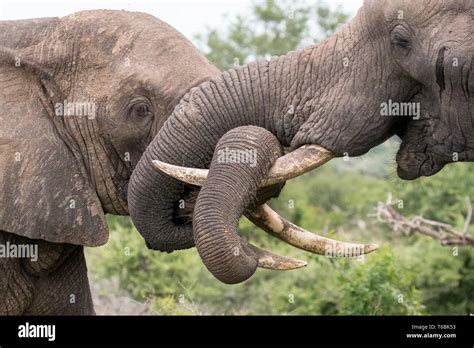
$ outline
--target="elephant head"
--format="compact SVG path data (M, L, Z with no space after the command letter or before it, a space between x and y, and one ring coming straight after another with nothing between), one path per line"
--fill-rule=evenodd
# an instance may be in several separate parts
M108 233L104 213L127 215L127 185L132 171L146 147L183 95L192 87L217 75L219 71L209 63L188 40L171 27L150 15L120 11L85 11L61 18L53 18L0 22L0 230L36 239L89 246L101 245L107 241Z
M459 160L472 160L474 155L473 82L473 25L474 7L472 1L384 1L366 0L354 19L326 41L281 56L255 62L227 71L191 90L180 102L145 152L132 175L129 187L129 206L132 219L151 248L169 252L195 244L206 267L220 280L226 283L237 283L248 279L258 267L289 268L302 266L297 261L280 258L255 248L241 239L237 232L238 220L243 213L259 226L298 247L320 253L324 247L348 247L348 245L318 238L284 220L262 202L279 192L281 182L318 166L334 156L358 156L397 133L403 140L397 158L400 177L407 179L433 174L450 161L453 150L459 153ZM413 114L409 117L382 115L383 104L413 103L421 105L420 118ZM184 209L194 210L193 218L182 219ZM234 161L241 154L246 154L253 161ZM359 254L371 251L375 246L361 247ZM282 157L284 147L292 152ZM264 196L262 187L271 184ZM187 181L187 185L175 178Z
M395 44L391 55L403 74L419 84L420 90L411 102L420 104L420 115L404 123L397 133L403 140L397 156L398 174L403 179L409 180L424 176L430 176L441 170L446 164L461 161L474 161L474 138L473 89L474 85L473 76L474 43L472 39L474 32L473 22L474 18L474 4L469 1L440 1L409 5L405 4L398 10L395 4L387 4L384 11L386 17L395 11L403 11L408 17L406 21L400 20L395 22L391 30L391 39Z

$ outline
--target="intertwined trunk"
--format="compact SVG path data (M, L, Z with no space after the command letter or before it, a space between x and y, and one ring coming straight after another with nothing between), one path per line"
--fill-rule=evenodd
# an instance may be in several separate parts
M221 281L230 284L242 282L250 277L255 271L258 265L259 251L241 239L237 231L239 220L246 208L258 204L257 192L260 184L277 158L283 155L283 150L279 142L274 135L260 127L246 126L232 129L219 140L215 150L208 177L199 194L194 212L193 224L196 247L206 267ZM278 185L274 190L278 194L282 185Z
M255 126L267 131L281 146L294 148L306 144L319 144L340 155L344 152L342 146L355 141L354 154L363 153L385 138L392 120L367 120L378 106L387 93L374 94L373 89L361 89L364 83L380 83L390 71L381 72L370 81L352 81L355 75L373 69L372 62L350 56L351 51L363 55L366 51L354 37L360 34L347 25L344 30L318 46L312 46L266 61L259 61L227 72L191 90L183 99L148 148L133 173L129 187L129 209L133 221L150 248L167 251L191 247L197 241L198 250L206 265L221 282L233 283L245 280L254 272L258 252L242 243L236 232L238 219L247 205L259 200L257 190L260 176L264 175L275 158L269 155L274 147L266 148L273 141L261 139L254 144L256 152L267 157L258 164L259 168L248 173L241 168L234 168L231 174L225 164L213 162L209 178L203 190L203 197L196 192L197 188L190 187L153 168L152 160L188 167L209 168L217 144L224 135L236 127ZM244 142L245 136L235 133L225 141L237 147ZM346 122L349 115L363 127L344 133L350 125ZM182 216L194 212L195 233L190 219ZM241 252L236 259L229 252L236 246ZM344 69L344 57L350 60L352 67ZM350 35L353 40L344 45ZM197 209L193 210L197 196ZM353 86L360 87L354 93ZM365 123L359 120L366 117ZM364 138L366 133L372 135Z
M288 146L301 125L307 117L303 110L294 111L298 108L297 100L305 84L302 63L310 57L313 47L267 61L261 61L224 73L219 77L192 89L183 99L143 155L132 175L128 191L129 209L133 221L150 248L165 251L187 248L194 245L191 219L179 219L182 214L192 208L193 198L186 201L186 197L195 197L194 188L187 187L182 183L154 170L151 161L156 159L171 164L202 168L209 168L217 142L224 134L233 128L250 125L261 127L274 134L283 146Z

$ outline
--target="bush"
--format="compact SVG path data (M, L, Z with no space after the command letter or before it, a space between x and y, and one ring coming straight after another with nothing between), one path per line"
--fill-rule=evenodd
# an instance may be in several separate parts
M340 292L340 302L338 308L338 314L349 315L418 315L424 313L424 308L421 304L419 293L413 284L416 274L414 271L407 268L395 257L391 248L387 247L378 250L376 257L366 257L367 261L357 265L351 264L349 268L345 261L345 272L341 272L339 276L339 281L341 285Z
M337 260L303 252L267 235L245 219L241 220L240 228L244 237L254 244L280 254L308 260L308 267L296 271L278 272L259 269L253 277L244 283L230 286L220 283L210 274L202 263L195 249L174 252L170 254L148 250L128 217L108 216L110 228L110 241L106 246L87 250L87 257L92 279L117 277L121 287L138 301L147 301L158 314L190 314L349 315L375 314L388 315L423 314L465 314L474 312L474 252L472 248L443 247L436 241L424 236L408 237L396 234L367 216L378 201L385 200L388 191L404 201L403 215L424 213L426 217L449 222L460 228L463 222L464 204L462 197L474 193L469 183L468 165L453 165L434 177L422 180L422 187L380 177L364 175L357 171L344 169L336 161L322 168L289 183L279 198L270 203L285 216L310 230L353 242L376 242L383 246L379 250L366 256L363 263L357 259ZM444 199L453 205L446 205Z

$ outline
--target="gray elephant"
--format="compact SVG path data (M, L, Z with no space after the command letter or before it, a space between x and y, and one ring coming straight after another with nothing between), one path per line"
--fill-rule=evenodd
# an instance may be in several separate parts
M192 87L217 76L219 71L207 61L189 41L168 25L150 15L120 11L87 11L60 18L53 18L0 22L0 253L0 314L87 314L93 312L83 246L93 247L106 243L108 235L105 213L127 215L127 185L132 171L146 147L183 95Z
M237 221L243 213L264 230L302 249L326 255L357 255L373 251L377 246L344 243L313 235L280 217L264 203L279 193L284 181L318 166L335 156L359 155L396 133L404 139L398 158L400 176L407 179L433 174L457 155L457 160L472 160L472 61L471 25L473 6L467 1L436 3L383 2L367 1L354 20L326 42L265 61L261 61L220 74L177 32L151 16L121 12L86 12L60 19L2 22L0 60L2 89L1 93L0 180L2 191L0 211L1 244L33 244L39 247L38 261L14 258L0 259L2 270L0 309L3 313L62 314L93 313L82 246L102 245L108 237L103 213L130 214L149 248L168 251L196 246L206 266L221 282L236 283L249 278L257 267L285 269L303 266L303 262L274 255L244 242L237 233ZM419 120L380 115L381 103L421 102L423 113ZM169 174L191 183L186 185Z
M450 162L474 160L474 65L474 1L366 0L354 19L326 41L268 60L262 60L225 72L191 90L180 102L145 152L132 174L128 190L129 211L134 223L150 248L169 252L195 245L205 265L216 278L226 283L239 283L249 278L258 267L275 268L297 268L302 262L270 254L242 240L238 233L238 220L244 214L266 231L303 249L324 254L336 254L356 250L355 254L370 252L375 246L344 245L318 238L285 220L265 205L262 192L266 190L266 198L277 195L284 181L319 166L332 157L361 155L395 134L403 139L397 156L398 174L404 180L435 174ZM184 209L193 211L192 216L183 214ZM285 148L290 152L283 157Z

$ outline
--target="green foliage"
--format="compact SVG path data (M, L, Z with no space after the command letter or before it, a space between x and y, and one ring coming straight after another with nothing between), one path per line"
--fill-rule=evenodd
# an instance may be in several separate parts
M383 247L361 259L329 259L297 250L263 233L244 218L241 222L242 235L252 243L277 253L307 260L309 265L303 269L287 272L260 270L247 282L232 286L221 284L209 273L200 260L195 249L174 252L170 254L149 251L128 218L108 216L111 233L110 242L104 247L88 249L87 256L94 279L117 277L122 288L126 290L138 301L149 301L157 314L226 314L357 315L370 314L393 315L418 314L465 314L474 312L474 251L470 248L455 249L441 246L438 242L423 236L406 237L397 235L367 215L379 200L384 200L388 191L404 198L404 192L421 204L418 208L422 210L434 204L423 198L427 191L397 180L365 176L356 171L344 170L336 160L317 171L290 182L278 199L271 204L289 218L299 220L307 228L316 232L325 230L335 238L356 242L377 242ZM457 164L436 176L423 180L428 187L437 187L448 178L458 178L452 186L459 198L472 191L466 190L462 183L467 165ZM290 199L294 201L292 206L287 203Z
M420 294L423 302L429 310L431 314L438 315L454 314L467 315L474 312L474 253L472 248L464 247L462 248L442 247L436 242L427 243L425 238L419 238L412 249L419 251L408 258L411 263L410 267L417 270L417 275L414 284L420 290Z
M410 185L397 185L397 197L403 199L404 203L404 210L415 214L421 214L426 218L461 226L464 220L464 216L466 212L466 197L474 198L474 187L472 184L472 164L466 163L458 163L446 166L442 171L435 176L421 179Z
M230 21L230 25L225 32L216 28L210 29L203 35L195 37L210 61L223 70L247 63L258 58L266 58L285 54L290 51L318 41L335 31L339 26L347 20L348 15L340 10L332 11L324 2L319 2L315 5L301 0L283 1L267 0L254 3L249 17L241 15Z
M420 303L418 292L412 284L416 276L414 271L402 266L402 263L394 257L393 252L390 248L386 247L377 251L377 257L368 257L366 262L358 265L349 265L352 267L347 267L346 273L342 274L340 279L341 287L339 292L341 299L339 306L339 314L350 315L384 315L388 314L397 315L418 315L423 313L423 307Z
M336 31L341 24L347 22L349 16L341 10L341 7L336 11L332 12L329 7L320 2L316 9L319 27L323 32L324 37L329 36Z
M299 271L283 273L259 270L252 279L242 284L231 286L221 284L211 276L200 261L195 250L181 251L168 254L150 251L145 248L141 239L127 218L108 217L113 233L107 246L87 250L88 261L93 264L94 278L118 277L120 285L139 301L149 300L157 313L162 314L364 314L417 314L421 313L416 292L409 286L411 279L402 267L398 266L389 247L370 257L338 261L308 255L311 267ZM291 254L291 248L271 240L261 240L265 246L282 253ZM403 294L405 302L399 303L398 294Z

